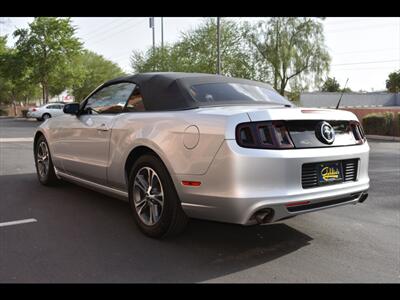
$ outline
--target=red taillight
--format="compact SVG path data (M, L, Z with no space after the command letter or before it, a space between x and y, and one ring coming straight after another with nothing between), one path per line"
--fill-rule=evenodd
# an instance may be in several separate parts
M362 144L365 142L366 138L362 127L360 123L355 121L350 121L349 124L354 137L358 144Z
M36 111L36 108L33 108L32 111Z
M182 185L187 186L192 186L197 187L201 185L201 182L197 181L182 181Z
M297 202L294 202L286 204L284 205L287 207L291 207L295 206L306 205L310 203L310 201L301 201Z
M289 149L294 148L294 146L287 129L283 121L270 121L268 122L252 122L239 124L236 129L236 139L239 146L249 148L272 149Z

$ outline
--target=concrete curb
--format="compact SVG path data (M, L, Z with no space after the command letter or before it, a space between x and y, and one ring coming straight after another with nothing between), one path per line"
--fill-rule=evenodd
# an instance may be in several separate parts
M0 119L28 119L24 117L22 117L16 116L18 117L12 116L0 116Z
M379 140L390 141L400 142L400 137L390 136L373 135L366 135L367 137L367 139Z
M36 118L30 118L22 117L6 116L0 116L0 119L10 119L17 120L22 121L20 120L33 121L37 121Z

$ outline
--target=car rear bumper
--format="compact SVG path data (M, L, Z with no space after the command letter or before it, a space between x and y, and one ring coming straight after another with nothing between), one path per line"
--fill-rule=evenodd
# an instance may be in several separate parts
M308 212L351 203L357 203L365 192L369 189L368 165L369 155L369 147L367 143L355 146L328 148L280 150L270 150L248 149L239 147L234 140L226 140L214 158L207 172L203 175L176 175L174 181L185 211L190 217L242 224L254 224L258 222L254 216L268 208L273 210L273 215L269 217L268 222L273 222ZM306 189L302 187L301 178L302 165L308 163L344 160L358 158L358 170L356 180L342 183ZM201 185L197 187L183 186L179 183L183 180L201 181ZM310 205L295 209L296 202L304 202Z
M39 118L40 117L38 113L36 112L29 112L28 110L27 115L27 117L30 118Z

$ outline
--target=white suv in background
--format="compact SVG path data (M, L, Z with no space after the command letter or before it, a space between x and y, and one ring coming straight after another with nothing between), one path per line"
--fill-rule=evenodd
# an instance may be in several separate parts
M35 118L39 121L46 120L49 118L58 116L64 114L63 109L65 104L63 103L49 103L47 104L39 107L29 108L27 115L28 118Z

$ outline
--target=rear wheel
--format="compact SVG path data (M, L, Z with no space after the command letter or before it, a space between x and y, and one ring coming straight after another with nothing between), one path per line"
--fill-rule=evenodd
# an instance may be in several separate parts
M46 185L54 185L59 181L55 173L48 145L46 139L42 134L37 140L35 147L35 153L34 151L35 158L35 162L37 175L39 180L41 184Z
M46 120L52 117L51 116L51 115L47 113L45 113L44 115L43 113L42 120L46 121L44 120Z
M129 202L136 222L141 231L148 236L155 238L161 238L176 235L183 231L187 223L188 219L184 212L170 176L167 170L159 158L153 155L146 154L140 157L135 163L131 170L129 178Z

